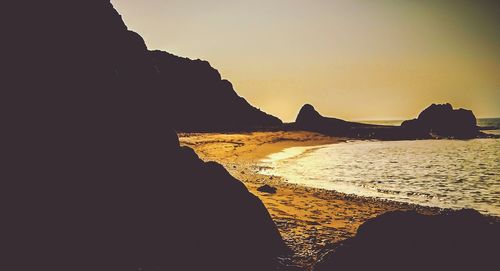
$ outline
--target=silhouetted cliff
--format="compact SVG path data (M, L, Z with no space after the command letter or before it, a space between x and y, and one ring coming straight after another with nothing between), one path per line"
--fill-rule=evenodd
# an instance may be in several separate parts
M232 85L229 81L221 79L219 72L206 61L183 58L161 51L150 52L153 63L160 74L160 85L165 90L162 95L166 105L172 114L180 116L174 119L172 125L177 129L183 131L216 131L243 130L279 126L282 122L276 117L269 115L250 105L245 99L237 95Z
M219 164L201 161L191 149L180 146L172 127L181 124L186 110L194 118L199 113L200 119L221 128L236 128L231 119L218 116L223 112L247 124L263 124L267 116L254 110L231 90L227 82L221 80L205 62L183 60L160 53L149 52L140 36L126 28L121 18L108 1L82 1L54 9L36 10L45 20L55 21L54 28L34 27L45 22L28 18L23 22L31 25L31 32L22 33L30 37L42 29L45 36L29 54L13 53L23 69L12 69L16 84L3 92L2 101L9 101L2 108L2 193L1 247L4 252L0 270L275 270L276 256L286 249L278 231L264 205ZM191 100L202 99L213 108L229 108L212 111L192 106ZM233 104L248 105L246 109L232 112ZM194 91L222 93L197 95ZM193 129L197 122L192 122L185 126ZM175 88L182 82L190 87ZM196 88L211 84L206 90Z
M493 270L498 266L497 253L500 247L500 224L497 219L486 217L473 210L461 210L459 211L448 211L442 214L428 216L419 214L412 211L406 212L399 211L386 213L368 221L360 226L355 237L346 240L337 245L333 252L328 253L315 267L314 271L325 271L342 270L346 271L379 270L395 271L400 270L458 270Z

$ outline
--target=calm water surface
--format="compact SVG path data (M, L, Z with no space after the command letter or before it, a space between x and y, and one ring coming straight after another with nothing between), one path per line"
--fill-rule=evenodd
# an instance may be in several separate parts
M374 197L429 206L452 208L473 208L484 213L500 216L500 139L474 139L472 140L428 140L406 141L356 141L316 147L294 147L272 155L261 161L264 174L282 176L290 182L302 185L332 190L350 194Z

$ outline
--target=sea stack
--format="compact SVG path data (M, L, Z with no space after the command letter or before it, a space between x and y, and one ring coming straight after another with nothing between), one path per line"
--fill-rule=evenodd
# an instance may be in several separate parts
M471 110L461 109L453 109L452 105L448 103L444 104L433 104L428 107L419 114L418 118L405 121L400 126L416 134L428 134L432 136L454 138L474 138L480 136L480 132L478 129L476 118Z

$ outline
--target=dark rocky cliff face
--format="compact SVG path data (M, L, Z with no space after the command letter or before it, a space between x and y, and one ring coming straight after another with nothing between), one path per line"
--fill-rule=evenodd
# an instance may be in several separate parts
M43 28L44 38L38 41L40 46L27 53L14 53L21 69L11 69L14 84L2 93L2 178L3 183L1 240L4 260L0 264L6 270L275 270L276 256L286 250L280 235L262 203L220 165L201 161L191 149L180 146L172 127L181 123L182 112L175 112L184 104L184 110L190 110L189 103L165 94L180 91L169 84L169 77L181 74L187 78L194 66L203 71L193 71L189 79L200 82L218 82L227 88L205 90L226 92L229 88L206 63L184 60L187 64L175 57L170 60L159 59L162 53L149 52L140 36L126 28L121 18L108 1L82 1L49 9L36 11L55 24L23 17L31 27L25 36L38 37L36 32ZM244 104L234 93L221 93L222 102L237 100ZM227 128L225 121L214 116L211 123ZM210 78L200 78L207 70ZM200 111L200 115L211 115Z
M254 128L262 128L278 126L282 124L281 120L273 116L267 114L252 106L243 98L238 96L230 82L222 79L218 71L210 66L209 62L178 57L162 51L153 51L149 53L154 65L160 73L160 84L164 90L162 96L171 113L178 116L172 123L173 127L182 131L213 131L246 130Z

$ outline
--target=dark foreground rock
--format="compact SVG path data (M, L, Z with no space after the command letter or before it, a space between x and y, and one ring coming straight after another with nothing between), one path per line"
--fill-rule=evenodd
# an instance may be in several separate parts
M287 127L291 129L295 129L311 131L333 136L367 139L396 140L424 139L441 138L450 138L465 139L481 137L486 137L487 135L481 132L476 124L476 119L471 110L459 109L454 110L450 104L437 105L433 104L423 111L416 119L404 121L401 126L375 125L361 123L351 122L335 118L324 117L315 110L313 106L306 104L300 110L295 122Z
M2 205L0 233L2 255L1 270L275 270L277 256L286 249L275 224L261 201L249 192L241 182L235 179L219 164L202 162L191 149L180 146L172 124L182 117L183 112L171 112L181 103L186 105L185 110L193 110L185 100L172 100L164 93L179 91L164 82L169 76L156 66L141 37L127 28L109 1L79 1L45 9L27 8L18 20L30 26L22 36L28 39L36 36L35 41L18 43L34 45L28 51L10 53L16 56L6 77L12 84L1 92L2 126L1 155ZM173 72L184 67L180 64L167 69ZM195 72L190 80L204 80ZM181 73L189 75L189 69ZM214 116L213 122L221 121Z
M461 210L459 211L449 211L439 215L428 216L411 212L390 212L370 220L360 226L355 237L343 241L334 251L324 256L322 260L315 266L315 271L325 271L342 270L346 271L377 270L492 270L498 269L498 252L500 248L500 224L497 219L486 217L473 210Z

